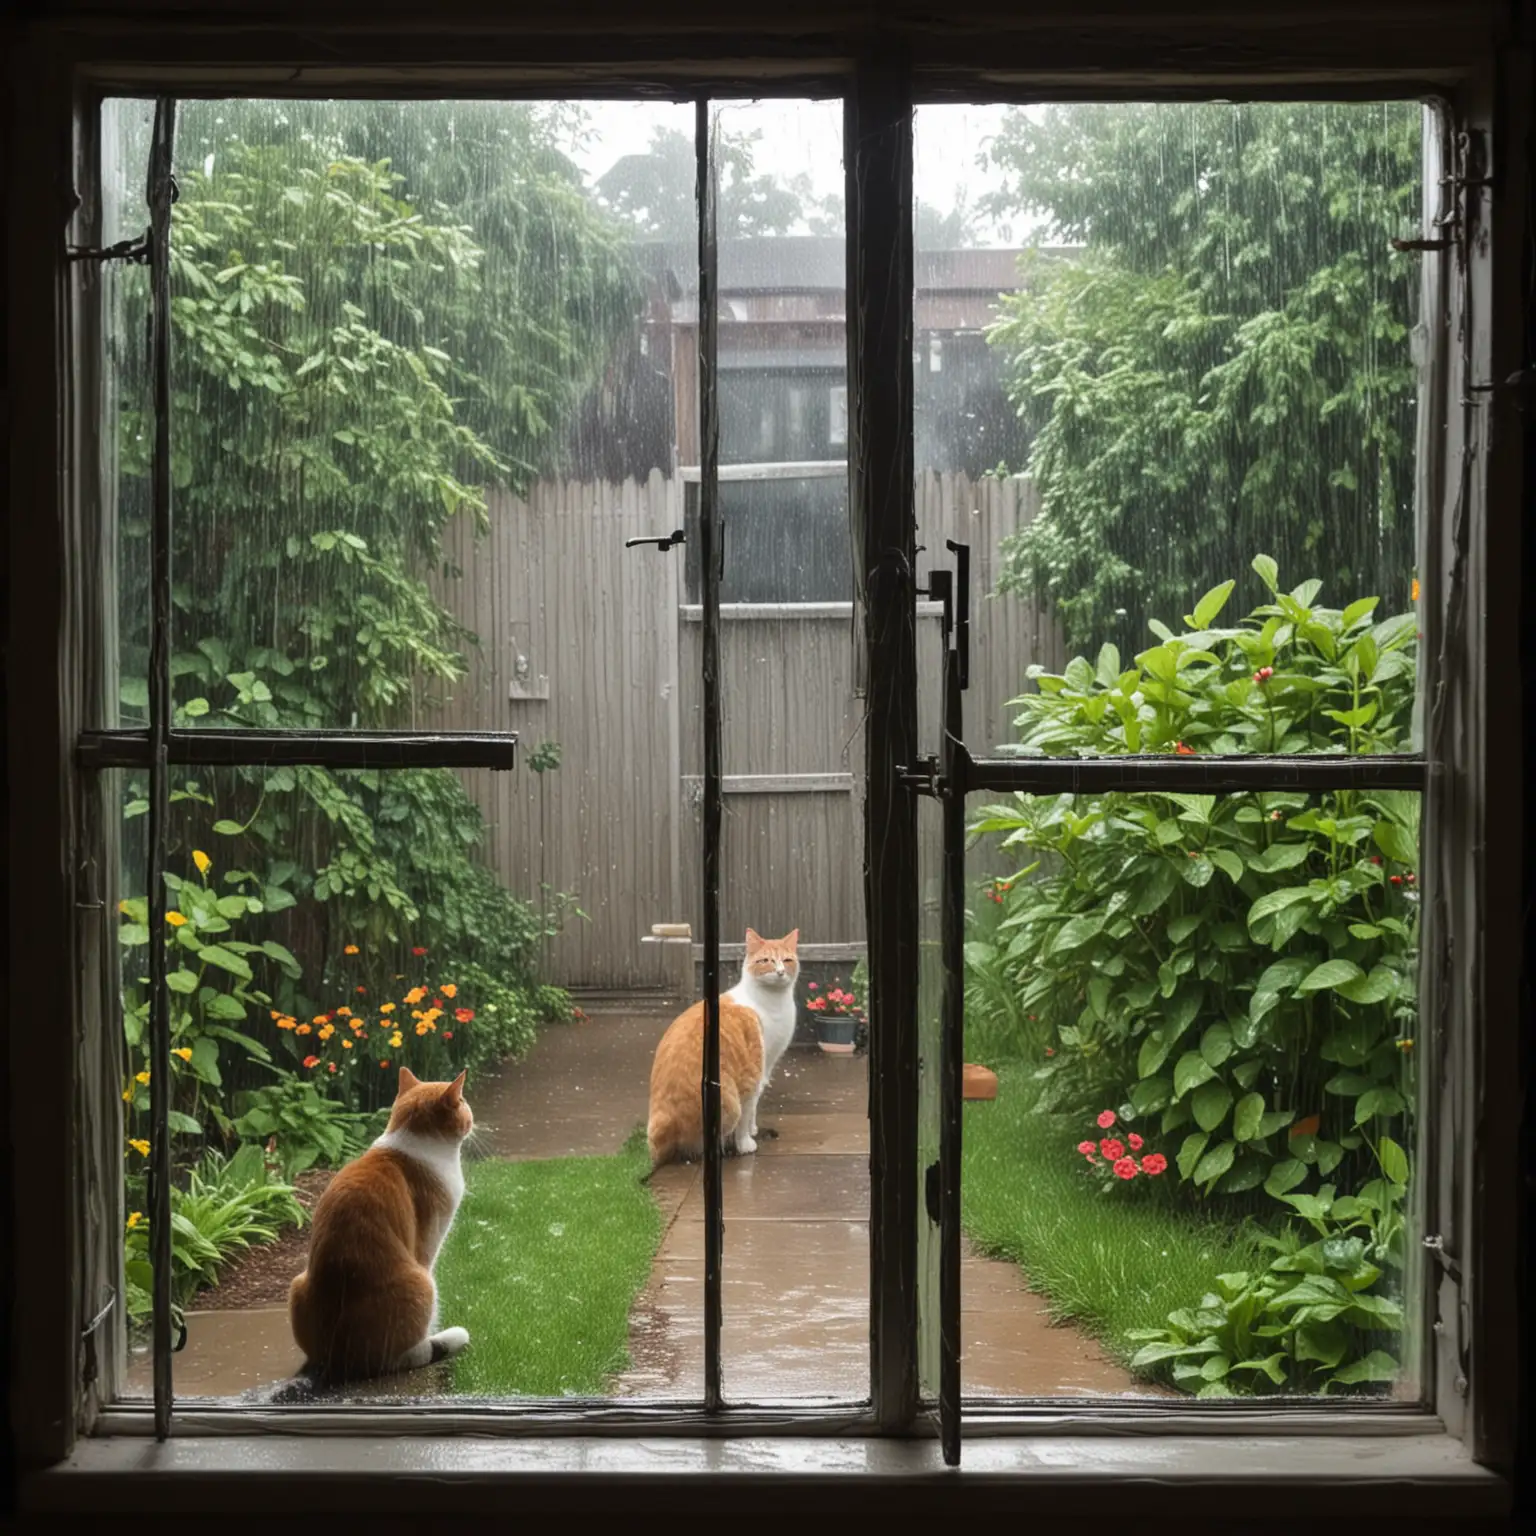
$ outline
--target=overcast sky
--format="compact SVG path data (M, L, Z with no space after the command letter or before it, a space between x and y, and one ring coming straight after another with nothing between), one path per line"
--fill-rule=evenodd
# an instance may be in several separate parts
M769 101L724 103L719 111L732 133L759 130L755 169L786 181L805 173L818 197L841 188L843 175L841 159L842 107L840 101ZM914 181L916 197L946 215L963 194L972 206L999 184L995 173L976 162L987 141L996 132L1007 109L993 106L943 106L920 107L915 122ZM572 155L594 182L623 155L645 150L655 127L667 126L692 134L694 109L691 104L618 102L589 103L585 131L570 146ZM1002 246L1021 242L1026 230L1001 228L986 219L978 219L979 245Z

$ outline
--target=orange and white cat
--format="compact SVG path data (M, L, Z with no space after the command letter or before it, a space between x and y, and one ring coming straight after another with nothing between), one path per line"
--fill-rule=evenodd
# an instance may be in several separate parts
M755 1152L759 1133L756 1110L775 1069L793 1037L797 1015L796 997L798 928L780 941L765 940L749 927L740 981L721 997L720 1042L721 1080L721 1130L723 1141L740 1155ZM701 1000L673 1021L658 1045L652 1067L647 1135L653 1170L670 1161L697 1159L703 1152L702 1064L705 1008Z
M415 1369L460 1352L470 1340L461 1326L438 1330L434 1264L465 1191L459 1152L474 1123L463 1094L464 1072L450 1083L423 1083L402 1066L397 1095L386 1130L365 1153L335 1175L314 1208L307 1269L291 1283L289 1305L292 1333L306 1360L303 1376L314 1382L333 1383Z

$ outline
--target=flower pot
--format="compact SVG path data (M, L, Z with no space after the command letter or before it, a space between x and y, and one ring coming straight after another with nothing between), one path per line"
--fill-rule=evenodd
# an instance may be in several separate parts
M856 1020L850 1015L817 1018L818 1039L821 1050L829 1054L850 1055L854 1052Z
M997 1096L998 1082L996 1074L986 1067L975 1064L966 1064L963 1069L963 1098L968 1101L994 1100Z

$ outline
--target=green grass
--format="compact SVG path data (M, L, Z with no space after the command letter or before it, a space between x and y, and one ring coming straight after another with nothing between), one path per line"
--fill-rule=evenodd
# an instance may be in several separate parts
M1103 1194L1074 1147L1095 1131L1080 1117L1037 1113L1029 1067L1002 1067L997 1100L967 1105L964 1130L963 1227L979 1251L1018 1263L1030 1288L1046 1297L1053 1319L1071 1322L1099 1339L1110 1354L1125 1362L1139 1346L1126 1338L1131 1329L1161 1326L1170 1310L1197 1302L1219 1273L1262 1266L1266 1260L1252 1229L1204 1220L1168 1206L1169 1189L1118 1186Z
M441 1326L466 1326L472 1339L466 1352L454 1361L454 1391L465 1394L550 1396L600 1393L628 1361L628 1321L631 1305L647 1279L662 1231L660 1214L648 1190L639 1183L650 1166L642 1142L617 1155L516 1162L489 1160L469 1167L465 1198L437 1266Z

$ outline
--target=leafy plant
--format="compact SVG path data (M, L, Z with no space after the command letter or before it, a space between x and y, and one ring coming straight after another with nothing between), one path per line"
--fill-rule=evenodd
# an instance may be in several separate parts
M1387 1347L1402 1327L1402 1308L1390 1291L1400 1283L1404 1238L1403 1207L1409 1172L1408 1158L1397 1143L1384 1136L1375 1149L1382 1172L1356 1195L1336 1197L1331 1184L1314 1193L1282 1196L1314 1233L1307 1242L1291 1226L1262 1242L1275 1256L1265 1271L1218 1274L1215 1291L1203 1296L1198 1306L1171 1312L1166 1328L1138 1330L1132 1337L1144 1342L1131 1361L1133 1368L1169 1374L1174 1383L1203 1396L1280 1393L1329 1395L1376 1387L1396 1380L1400 1363Z
M242 1250L274 1240L284 1226L302 1224L305 1214L290 1185L272 1179L259 1146L241 1147L230 1159L211 1149L190 1172L186 1188L172 1186L170 1199L172 1238L172 1299L178 1326L186 1305L199 1290L215 1284L221 1269ZM149 1247L149 1226L142 1211L134 1210L128 1216L124 1242L127 1312L134 1324L146 1321L152 1312L153 1267ZM130 1196L138 1192L130 1182Z
M1051 1030L1058 1054L1045 1067L1056 1104L1082 1110L1108 1099L1127 1120L1156 1118L1162 1136L1184 1133L1176 1158L1179 1177L1205 1193L1290 1192L1315 1169L1350 1181L1362 1163L1365 1134L1407 1122L1413 1106L1412 1033L1416 1010L1418 798L1396 793L1146 794L1028 798L983 807L970 830L1029 862L1006 884L995 938L972 966L971 991L995 994L1000 972L1013 983L1017 1013L1036 1014ZM1232 583L1203 598L1181 636L1154 623L1160 641L1124 670L1108 645L1094 667L1078 657L1061 676L1035 675L1040 691L1017 700L1023 750L1056 754L1152 751L1388 751L1401 742L1413 693L1412 617L1375 622L1373 597L1334 611L1316 605L1318 582L1282 594L1272 560L1253 562L1274 596L1235 628L1215 628ZM1021 1034L1015 1056L1030 1054L1030 1039Z
M343 1102L323 1095L313 1081L283 1073L274 1083L242 1095L243 1112L234 1120L234 1131L247 1143L265 1147L278 1162L283 1178L289 1180L313 1167L338 1167L364 1150L379 1117L349 1110Z
M1393 239L1418 234L1422 181L1422 108L1406 103L1070 104L1011 114L988 151L1004 185L986 203L994 216L1027 213L1047 238L1081 248L1066 258L1033 253L989 336L1006 369L1008 391L1033 437L1027 468L1040 493L1040 515L1006 547L1003 586L1048 597L1072 644L1139 635L1142 615L1169 611L1206 572L1234 567L1257 532L1287 561L1304 561L1359 589L1404 591L1414 551L1412 466L1416 380L1408 341L1417 306L1417 258L1393 249Z

